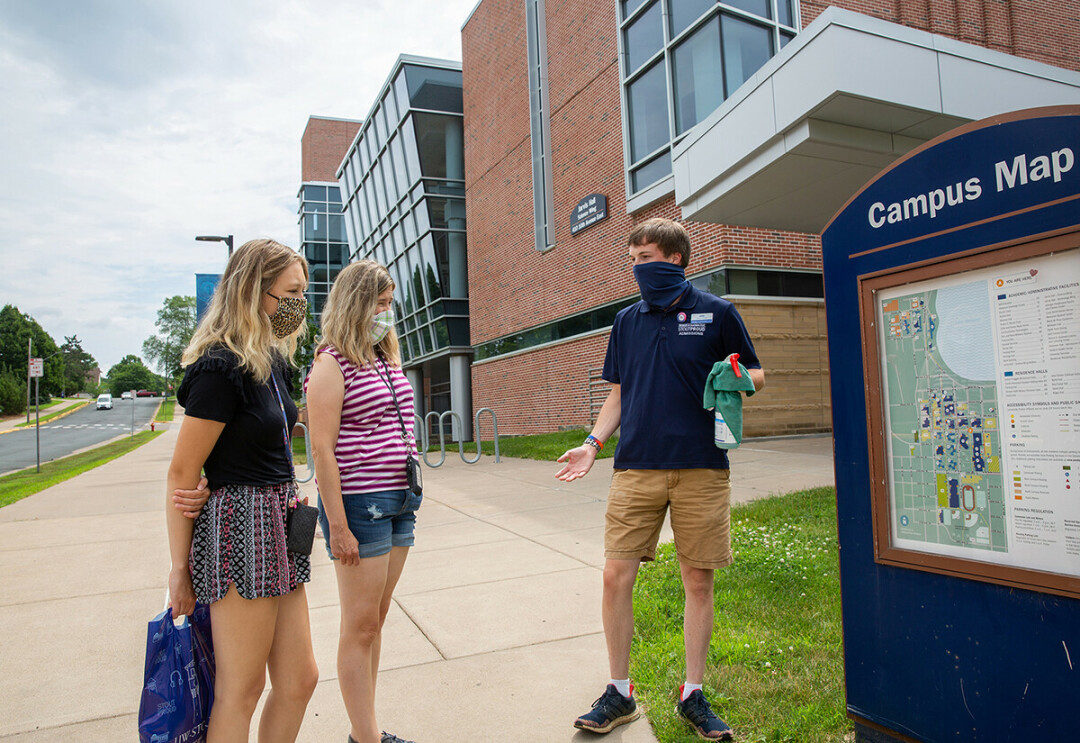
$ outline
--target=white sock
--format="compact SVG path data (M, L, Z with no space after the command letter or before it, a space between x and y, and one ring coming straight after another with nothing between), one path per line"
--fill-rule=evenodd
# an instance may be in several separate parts
M629 679L617 680L611 679L609 683L615 686L621 695L627 698L631 698L631 683Z
M681 701L685 701L693 691L702 689L702 684L692 684L688 682L683 685Z

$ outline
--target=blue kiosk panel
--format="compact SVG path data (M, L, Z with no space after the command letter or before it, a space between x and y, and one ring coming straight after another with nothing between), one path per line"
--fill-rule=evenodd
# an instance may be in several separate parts
M1080 481L1080 355L1080 107L1054 107L1012 113L963 126L915 150L874 179L838 213L822 235L832 394L848 710L864 739L939 741L1080 741Z

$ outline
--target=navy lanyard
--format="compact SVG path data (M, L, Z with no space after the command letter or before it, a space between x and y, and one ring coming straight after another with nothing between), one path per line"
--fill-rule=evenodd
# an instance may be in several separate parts
M287 429L288 422L286 413L273 370L271 370L271 376L274 388L283 418L283 440L287 458L289 462L292 479L295 479L295 468L293 462L290 441Z

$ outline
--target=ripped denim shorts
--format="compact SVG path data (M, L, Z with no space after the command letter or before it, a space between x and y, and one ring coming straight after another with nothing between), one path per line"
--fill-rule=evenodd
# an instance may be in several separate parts
M392 547L411 547L414 543L415 512L421 506L422 496L414 495L410 490L393 490L356 494L344 494L343 499L348 525L359 544L359 558L373 557L389 553ZM326 514L320 497L319 504L319 521L326 545L327 554L334 560L330 546L330 531Z

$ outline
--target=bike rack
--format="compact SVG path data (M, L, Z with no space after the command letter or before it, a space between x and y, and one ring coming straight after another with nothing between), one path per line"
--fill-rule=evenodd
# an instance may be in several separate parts
M311 450L309 430L305 423L298 422L294 425L303 429L304 435L305 450L308 472L306 476L302 478L298 476L295 478L298 483L306 483L312 480L315 475L314 465Z
M446 443L443 422L446 417L450 417L452 422L456 420L460 430L461 426L461 418L455 411L447 411L440 413L431 410L425 417L413 414L420 428L423 461L429 468L437 468L446 462ZM492 409L486 407L477 410L474 417L474 441L477 446L477 452L474 458L470 459L466 456L463 439L459 441L459 455L465 464L473 464L479 461L482 455L480 429L480 419L482 412L490 414L492 422L495 463L501 462L496 413ZM304 477L296 476L297 483L306 483L312 480L315 474L308 427L303 423L297 421L296 426L302 429L304 433L305 452L307 460L307 473ZM436 419L439 433L440 458L434 465L428 458L428 450L430 446L430 437L427 423L434 415Z
M461 426L461 418L456 412L448 410L441 413L430 411L426 416L422 417L418 414L414 414L414 418L420 423L423 462L430 468L437 468L445 464L446 452L446 443L443 422L446 417L450 417L452 423L456 420L460 430ZM470 459L466 456L463 439L459 440L459 454L463 462L467 464L473 464L479 461L482 455L480 429L480 415L485 412L490 414L492 419L495 462L499 464L501 460L497 427L497 417L493 410L485 407L477 410L474 417L474 440L477 446L477 452L474 458ZM439 433L440 453L440 458L435 464L428 459L428 450L430 446L430 437L428 431L428 420L435 416Z

